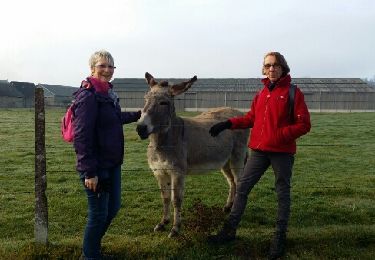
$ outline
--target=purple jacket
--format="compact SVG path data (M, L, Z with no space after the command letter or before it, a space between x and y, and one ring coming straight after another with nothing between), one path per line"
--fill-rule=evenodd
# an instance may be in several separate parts
M95 91L94 87L87 89L80 89L76 94L76 99L74 109L74 146L77 157L77 171L83 172L86 178L91 178L97 176L97 169L100 168L104 169L114 167L122 164L124 155L124 143L123 124L134 122L140 118L140 111L136 112L122 112L118 102L118 97L112 90L112 85L108 95L103 94Z

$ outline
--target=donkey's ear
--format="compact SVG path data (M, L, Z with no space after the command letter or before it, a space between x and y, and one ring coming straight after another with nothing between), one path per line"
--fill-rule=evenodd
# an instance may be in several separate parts
M146 72L145 75L146 80L148 85L151 87L154 87L152 86L157 85L157 83L154 78L150 73Z
M197 79L197 76L192 77L189 81L185 81L178 84L172 85L169 90L169 91L173 97L180 94L188 90Z
M167 87L169 85L168 81L162 81L161 83L160 81L160 86L165 87Z

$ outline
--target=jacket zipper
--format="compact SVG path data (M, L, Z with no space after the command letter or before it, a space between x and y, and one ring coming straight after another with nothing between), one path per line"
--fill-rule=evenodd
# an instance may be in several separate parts
M264 127L266 119L266 114L268 110L268 101L270 97L270 95L269 93L266 97L266 101L264 114L262 126L260 136L262 137L264 131ZM261 143L260 141L256 148L258 149L261 144Z

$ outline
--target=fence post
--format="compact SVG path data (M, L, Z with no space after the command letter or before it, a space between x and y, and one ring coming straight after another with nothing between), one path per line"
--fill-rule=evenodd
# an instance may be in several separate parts
M46 172L46 162L45 139L45 120L44 97L44 93L43 88L37 87L35 89L35 224L34 229L35 241L38 243L47 244L48 240L48 211L47 198L45 193L47 185Z

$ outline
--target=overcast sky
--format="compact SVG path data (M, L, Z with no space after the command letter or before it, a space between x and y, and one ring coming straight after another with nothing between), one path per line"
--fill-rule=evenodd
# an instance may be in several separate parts
M253 77L261 77L261 66L264 54L270 51L279 51L284 55L291 69L291 77L350 77L373 78L375 74L375 0L369 0L211 0L31 0L11 0L2 2L0 20L0 79L15 81L76 86L89 74L88 59L93 52L104 48L113 54L117 68L114 77L122 78L131 77L142 78L147 70L156 77L171 77L188 78L196 74L198 78L219 77L232 77L236 78Z

